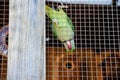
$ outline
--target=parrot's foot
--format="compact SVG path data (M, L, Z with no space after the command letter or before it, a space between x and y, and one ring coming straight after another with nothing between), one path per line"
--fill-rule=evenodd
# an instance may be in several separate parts
M60 3L62 4L58 6L58 9L67 8L69 7L67 5L63 5L63 3Z
M58 20L56 18L51 21L55 22L58 26Z

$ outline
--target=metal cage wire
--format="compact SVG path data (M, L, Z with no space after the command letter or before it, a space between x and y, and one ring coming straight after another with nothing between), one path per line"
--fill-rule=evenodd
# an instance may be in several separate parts
M119 53L120 47L120 26L119 28L120 22L120 6L116 5L116 0L114 0L112 4L110 5L80 4L63 4L69 6L69 8L63 10L65 11L65 12L72 21L72 22L75 27L75 33L74 37L76 49L73 53L74 54L69 54L66 52L64 47L62 43L56 38L55 38L53 33L50 27L51 20L46 16L46 39L48 39L46 42L47 54L46 58L47 74L47 80L54 80L52 79L61 80L118 80L120 79L119 74L120 76L120 55L119 57L120 51ZM8 24L9 10L9 0L0 0L0 24L1 28L6 25ZM0 80L6 80L7 70L7 58L1 55L0 58ZM57 9L58 5L62 5L59 3L46 1L46 5L47 5L53 8ZM102 60L101 61L101 62L98 61ZM7 38L6 41L7 43Z
M9 0L0 0L0 29L4 28L2 27L8 24L8 19L9 21L8 17L9 19ZM0 55L0 80L6 80L7 72L7 58L4 56ZM6 44L8 44L8 39L6 36ZM0 44L1 44L1 43L0 42Z
M63 45L58 38L55 38L53 33L51 29L51 22L52 22L48 16L46 16L46 46L47 50L46 57L47 74L47 80L96 80L119 80L120 78L120 52L119 53L120 47L120 26L119 28L120 22L120 6L117 5L117 0L112 0L112 4L108 5L96 4L70 4L64 3L64 5L68 5L70 7L64 9L65 12L72 21L72 22L75 27L75 33L74 38L75 42L76 50L70 54L65 51L65 49ZM57 9L58 6L61 5L59 2L56 2L46 1L46 5L50 6L52 8Z

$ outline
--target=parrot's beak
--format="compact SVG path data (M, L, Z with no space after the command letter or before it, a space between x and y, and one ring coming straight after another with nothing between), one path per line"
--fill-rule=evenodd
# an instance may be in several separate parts
M74 51L75 50L75 46L74 39L69 39L71 40L65 41L63 43L67 51Z

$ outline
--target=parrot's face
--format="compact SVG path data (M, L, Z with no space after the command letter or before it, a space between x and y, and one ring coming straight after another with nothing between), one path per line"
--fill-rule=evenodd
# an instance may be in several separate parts
M68 52L70 51L74 51L75 49L74 39L69 39L71 40L64 41L63 43L65 47Z

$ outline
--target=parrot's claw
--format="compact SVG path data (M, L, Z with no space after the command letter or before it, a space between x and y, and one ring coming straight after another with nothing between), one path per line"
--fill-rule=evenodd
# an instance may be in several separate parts
M63 3L60 3L62 4L58 6L58 9L67 8L69 7L67 5L63 5Z
M58 20L56 19L51 20L56 23L57 24L58 24Z

